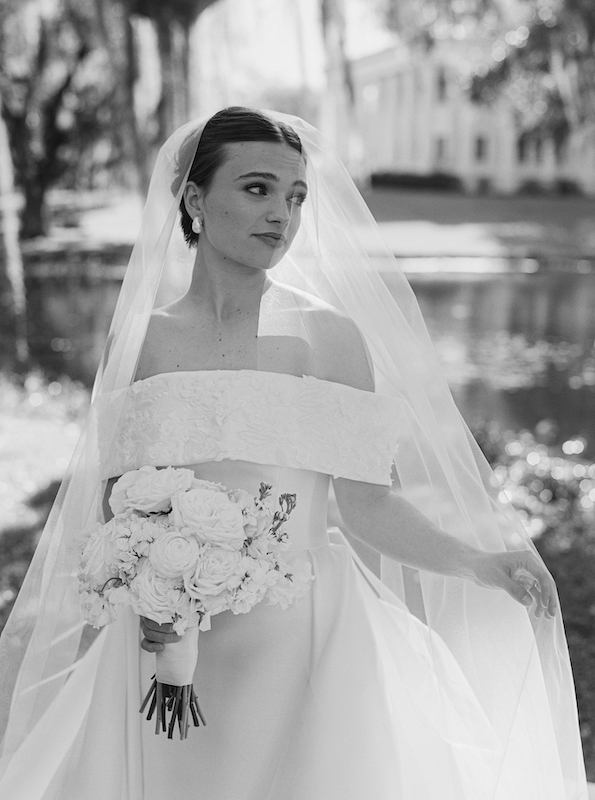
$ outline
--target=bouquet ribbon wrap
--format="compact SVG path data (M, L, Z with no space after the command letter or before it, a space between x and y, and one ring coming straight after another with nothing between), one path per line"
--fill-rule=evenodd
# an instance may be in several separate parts
M198 657L198 650L199 620L197 615L196 620L192 620L181 638L179 642L165 643L163 650L156 651L156 680L160 683L175 686L184 686L192 684Z

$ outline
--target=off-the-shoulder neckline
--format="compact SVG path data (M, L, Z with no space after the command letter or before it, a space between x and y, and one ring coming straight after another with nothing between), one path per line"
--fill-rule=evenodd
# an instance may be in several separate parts
M340 387L357 392L362 392L368 395L372 395L377 394L373 391L362 389L338 382L320 378L310 375L305 374L300 376L289 373L276 372L263 370L243 369L228 369L208 370L204 370L176 370L158 373L144 378L133 381L129 388L143 384L158 378L170 378L174 376L206 376L210 375L225 376L251 375L272 376L291 379L299 381L310 380L323 384Z

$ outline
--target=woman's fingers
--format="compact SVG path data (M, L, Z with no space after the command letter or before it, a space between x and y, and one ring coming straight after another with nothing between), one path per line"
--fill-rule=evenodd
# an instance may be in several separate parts
M181 637L174 632L172 623L160 624L146 617L141 617L141 629L145 639L141 644L146 651L153 652L162 649L162 646L167 643L171 643L179 641ZM160 645L151 649L142 643L146 641L148 645Z
M505 571L502 576L502 580L501 587L516 600L526 606L531 606L533 602L533 598L530 592L528 592L524 585L513 578L515 577L510 577L510 579Z
M152 653L157 652L164 649L164 645L157 642L153 642L145 638L141 642L141 648L148 652Z
M553 617L557 610L557 601L554 581L549 573L532 552L528 551L521 555L514 554L520 561L512 573L512 577L526 592L535 604L535 613L537 617L545 616Z
M477 582L482 586L504 589L513 598L527 607L534 605L534 612L537 617L545 616L549 618L555 616L558 607L554 580L533 552L528 551L511 551L500 553L483 553L478 565L476 576Z

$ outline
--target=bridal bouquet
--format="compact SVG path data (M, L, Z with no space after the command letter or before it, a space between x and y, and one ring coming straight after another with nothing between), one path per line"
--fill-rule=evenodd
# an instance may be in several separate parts
M149 466L125 473L114 485L109 501L114 517L104 524L95 523L84 532L79 565L79 589L84 616L97 629L115 620L119 606L130 606L135 613L160 623L171 623L182 639L157 652L156 677L142 705L141 712L149 705L148 720L156 710L156 733L167 730L170 739L177 720L181 738L186 738L191 714L195 726L204 723L192 684L198 653L198 631L210 629L210 616L230 609L234 614L247 613L264 598L285 608L305 593L312 578L310 564L304 562L289 568L281 553L289 546L285 524L297 503L295 494L281 494L274 512L270 486L262 482L256 497L243 490L229 490L220 484L198 479L190 469L168 467L162 470Z

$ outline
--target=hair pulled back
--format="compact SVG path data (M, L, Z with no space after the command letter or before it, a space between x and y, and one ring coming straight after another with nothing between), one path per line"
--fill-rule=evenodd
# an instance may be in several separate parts
M290 126L274 120L257 110L238 106L233 106L221 110L208 120L203 130L187 180L208 191L217 170L225 161L225 145L240 142L266 142L285 143L303 155L302 143L298 135ZM192 229L192 220L182 199L180 204L181 224L185 240L190 247L196 246L199 237ZM187 142L189 146L193 143L193 135Z

